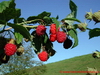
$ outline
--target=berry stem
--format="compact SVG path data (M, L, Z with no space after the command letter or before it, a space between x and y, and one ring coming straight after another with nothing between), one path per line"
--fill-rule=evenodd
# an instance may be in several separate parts
M8 43L14 44L15 40L14 39L10 39L10 41Z

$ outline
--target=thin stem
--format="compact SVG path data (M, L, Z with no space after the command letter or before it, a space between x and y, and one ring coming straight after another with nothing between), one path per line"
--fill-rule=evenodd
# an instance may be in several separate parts
M13 28L11 27L7 28L4 30L9 30Z
M27 25L23 25L23 24L27 23L25 24L29 23L39 20L42 22L45 22L41 19L34 19L36 20L26 21L21 23L17 23L17 25L22 25L25 27L34 28L38 27L36 26L35 26L29 25L31 26ZM11 27L7 28L3 30L9 30L13 28Z
M36 26L38 25L34 26L23 25L23 27L35 28L38 27ZM4 30L9 30L13 28L11 27L7 28Z
M39 20L42 22L45 22L41 19L34 19L36 20L26 21L21 23L17 23L17 25L21 25L27 23L25 24L29 23Z
M33 26L29 25L31 26L25 25L23 25L24 27L35 28L39 25Z
M38 25L33 26L31 25L22 25L23 27L32 28L36 28ZM7 28L4 30L9 30L13 28L11 27ZM46 26L51 26L49 25L48 25Z

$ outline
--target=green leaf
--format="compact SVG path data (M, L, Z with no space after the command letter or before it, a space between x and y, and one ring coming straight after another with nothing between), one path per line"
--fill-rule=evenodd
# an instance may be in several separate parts
M2 24L0 24L0 28L4 27L4 25Z
M45 12L40 13L37 17L39 18L37 19L43 19L45 16L50 17L51 13L49 12L43 11Z
M71 12L72 13L68 14L66 18L76 18L77 12L77 7L75 3L71 0L70 0L69 5ZM64 21L70 25L71 25L75 22L70 20L66 20Z
M52 24L52 19L50 17L51 13L49 12L43 11L45 12L43 12L36 16L31 16L27 18L27 21L35 20L34 21L30 23L36 24L34 23L41 23L39 22L44 23L39 20L43 20L46 25L50 24L51 22Z
M74 12L74 17L76 17L77 11L77 7L75 3L71 0L70 0L69 4L71 12Z
M59 16L57 14L56 19L59 19Z
M48 39L48 35L46 34L44 34L43 37L44 38L44 42L43 42L45 45Z
M22 23L24 19L25 18L15 18L14 21L14 23Z
M78 44L78 40L77 33L75 29L72 29L68 31L68 33L74 40L74 45L71 47L73 48L77 46Z
M47 50L51 50L53 47L53 45L51 41L50 41L47 33L46 33L42 36L43 40L42 38L43 42L42 41L43 46L45 46Z
M34 46L35 50L34 50L36 54L41 51L41 46L42 42L40 41L44 41L40 39L43 37L36 35L36 31L34 31L30 34L34 37L32 40L33 44L32 45Z
M66 18L74 18L74 13L73 12L69 14L68 14ZM70 20L66 20L64 21L70 25L71 25L75 22Z
M42 41L43 39L42 45L46 47L46 51L51 50L53 49L53 45L51 41L50 41L47 33L46 33L41 37L43 37Z
M16 9L15 6L16 5L14 1L16 0L11 0L9 1L4 1L0 3L0 23L3 24L4 24L8 21L12 19L17 18L21 15L21 13L20 9Z
M24 38L31 40L31 36L28 30L26 29L28 28L26 28L21 25L14 24L8 23L7 25L13 28L14 28L14 30L18 32L22 35L23 35Z
M16 7L15 12L13 16L16 16L13 18L19 18L21 15L21 9L17 9Z
M14 1L15 0L12 0L8 1L4 1L0 3L0 13L2 13L8 6L9 8L10 3Z
M20 44L22 41L23 37L20 33L16 32L14 33L16 40L17 44Z
M46 49L50 50L53 49L53 43L48 39L50 38L48 38L45 44Z
M34 21L29 23L29 24L33 23L34 24L39 22L41 21L35 19L38 19L37 16L31 16L27 18L27 21L36 20Z
M33 31L31 35L34 37L32 41L33 43L34 50L36 54L41 51L41 46L45 46L48 50L52 49L53 45L51 41L50 41L46 32L44 35L40 36L39 37L36 33L36 31Z
M75 24L73 25L75 30L76 29L78 28L78 24Z
M95 29L91 29L89 32L89 39L91 39L91 38L100 36L100 28L93 28Z
M56 18L52 17L53 22L56 24L56 29L58 29L58 28L60 24L60 23Z
M43 20L45 23L47 25L52 23L52 19L49 17L45 16L43 19Z
M33 38L33 45L36 49L35 53L36 52L37 53L41 51L41 37L39 36L35 36L37 37Z
M62 20L70 20L75 21L81 23L81 21L75 18L66 18Z

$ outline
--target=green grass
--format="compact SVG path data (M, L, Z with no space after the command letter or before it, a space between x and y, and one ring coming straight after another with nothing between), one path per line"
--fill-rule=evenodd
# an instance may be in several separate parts
M46 67L46 72L43 74L38 74L41 75L86 75L86 73L60 73L60 71L87 71L87 67L91 67L92 68L96 67L99 72L100 70L100 59L94 59L92 56L92 54L88 54L86 55L79 56L72 58L68 59L53 63L50 63L45 65ZM37 75L30 71L36 71L32 68L28 69L30 70L26 70L32 74L26 74L29 75ZM11 75L15 75L13 74L15 73L11 74ZM22 75L24 74L19 74Z
M60 73L60 71L87 71L87 67L91 67L92 68L96 67L99 72L100 70L100 59L94 59L91 54L86 54L88 55L79 56L72 58L57 62L48 64L46 65L47 69L47 72L42 75L86 75L86 73Z

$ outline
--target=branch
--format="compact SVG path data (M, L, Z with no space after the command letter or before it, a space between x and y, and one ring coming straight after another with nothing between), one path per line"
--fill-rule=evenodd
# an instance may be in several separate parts
M11 27L7 28L3 30L9 30L13 28Z
M21 23L17 23L17 25L20 25L29 23L39 20L43 23L44 21L41 19L34 19L36 20L26 21Z
M31 26L25 25L23 25L23 27L34 28L35 28L39 25L33 26L29 25ZM11 27L7 28L3 30L9 30L13 28Z
M38 26L31 26L33 25L27 26L29 25L23 25L24 24L30 23L35 21L40 20L41 22L45 22L41 19L34 19L36 20L26 21L21 23L17 23L17 25L21 25L25 26L23 27L35 28ZM7 28L3 30L9 30L13 28L11 27Z

